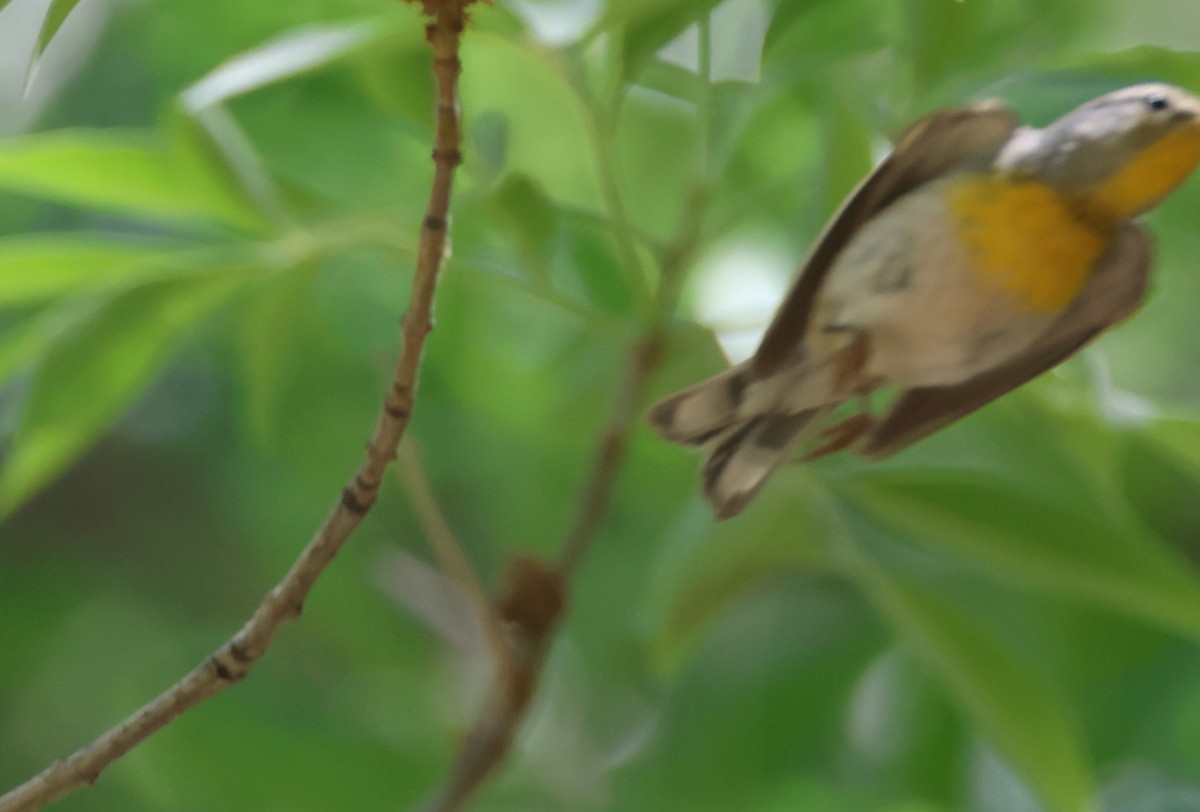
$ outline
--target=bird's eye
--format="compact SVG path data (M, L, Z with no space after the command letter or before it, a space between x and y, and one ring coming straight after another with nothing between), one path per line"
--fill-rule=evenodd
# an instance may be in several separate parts
M1145 102L1150 109L1157 111L1162 111L1170 108L1169 100L1162 94L1153 94L1146 97Z

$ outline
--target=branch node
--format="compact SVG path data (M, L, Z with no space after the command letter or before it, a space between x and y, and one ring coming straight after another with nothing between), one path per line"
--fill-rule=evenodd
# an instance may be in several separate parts
M368 492L365 498L360 498L353 488L348 487L343 490L341 501L342 507L351 513L357 516L361 516L367 513L374 501L374 492Z
M210 660L213 667L218 678L226 682L232 683L237 681L242 677L246 672L238 673L231 669L220 659L219 655L213 655Z
M434 323L431 317L427 318L423 324L417 324L412 321L413 317L411 311L405 313L401 321L401 326L406 335L412 332L419 332L423 337L428 335L434 328ZM400 400L410 401L412 398L412 388L404 384L393 386L393 390Z
M497 612L501 619L514 625L527 637L537 641L547 637L559 620L566 606L566 585L562 573L550 567L544 562L532 556L517 556L510 560L506 571L504 587L497 601Z
M666 343L661 331L656 331L646 336L639 349L639 360L647 369L654 369L660 366L664 358L666 350Z
M445 163L448 167L453 168L460 164L462 160L462 155L460 150L456 148L434 148L431 154L435 163Z
M397 458L397 453L395 448L380 448L373 442L370 441L365 445L369 458L373 461L382 469ZM388 411L389 407L385 402L384 410ZM389 412L389 416L396 417Z

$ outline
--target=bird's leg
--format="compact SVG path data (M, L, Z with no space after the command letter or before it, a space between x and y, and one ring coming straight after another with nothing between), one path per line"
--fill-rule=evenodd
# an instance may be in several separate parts
M859 391L859 412L823 430L820 436L828 441L805 455L801 460L807 462L845 449L854 444L875 426L876 420L872 413L870 393L874 390L874 385L866 385Z
M869 431L875 424L874 416L865 411L854 415L824 430L821 436L828 439L825 444L810 452L803 457L803 461L807 462L845 449L853 444Z

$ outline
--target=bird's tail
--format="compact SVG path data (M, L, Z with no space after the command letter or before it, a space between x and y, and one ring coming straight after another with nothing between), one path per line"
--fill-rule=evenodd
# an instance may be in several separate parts
M741 364L658 401L649 411L649 421L664 439L684 445L695 446L709 445L717 438L733 429L740 421L744 403L754 378L747 364Z
M659 401L650 411L649 420L665 439L685 445L705 447L708 451L702 474L703 492L719 520L736 515L755 497L770 476L798 446L812 438L821 423L821 418L839 404L830 395L832 387L820 379L829 376L794 370L786 375L788 380L755 380L748 365L742 364ZM787 390L784 398L769 396L775 389Z

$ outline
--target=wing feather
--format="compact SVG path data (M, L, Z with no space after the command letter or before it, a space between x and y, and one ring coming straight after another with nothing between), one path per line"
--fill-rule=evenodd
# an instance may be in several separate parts
M1134 223L1122 228L1088 284L1075 301L1035 344L1010 362L954 386L911 389L903 393L858 449L859 454L875 459L887 457L969 414L1067 359L1105 330L1129 316L1143 300L1152 261L1152 241L1144 229Z
M1020 124L1015 113L992 102L972 107L945 109L929 114L912 125L898 138L892 152L856 189L826 227L775 315L751 363L754 376L761 379L777 371L794 356L806 332L815 297L835 259L862 225L904 194L957 168L978 164L980 168L988 167Z

